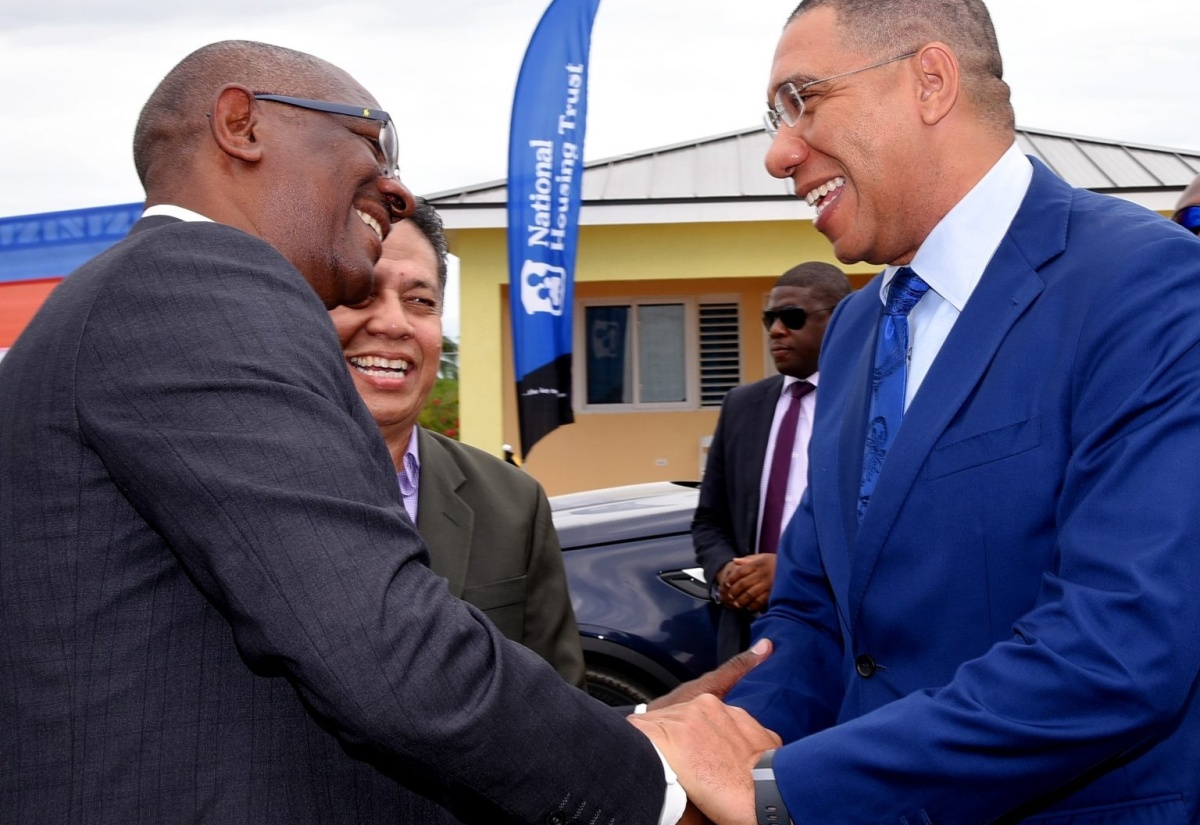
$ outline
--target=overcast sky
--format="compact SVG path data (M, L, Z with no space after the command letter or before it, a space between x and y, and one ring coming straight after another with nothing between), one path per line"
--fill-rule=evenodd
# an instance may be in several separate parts
M509 108L523 50L548 0L373 0L339 3L322 0L206 0L201 4L153 0L0 0L0 77L4 91L0 112L0 216L136 201L142 198L130 157L130 137L140 106L165 72L194 48L223 38L257 39L308 51L344 67L374 93L399 124L404 179L419 195L504 177ZM1019 126L1162 146L1200 149L1200 93L1196 84L1200 37L1200 1L1150 0L1121 5L1071 0L991 0ZM594 27L586 158L597 159L757 125L765 102L765 82L778 31L796 0L602 0Z

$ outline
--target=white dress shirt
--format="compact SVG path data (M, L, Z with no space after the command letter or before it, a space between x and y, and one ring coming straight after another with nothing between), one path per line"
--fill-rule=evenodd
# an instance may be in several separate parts
M190 210L177 206L169 204L158 204L144 209L141 217L160 216L169 216L185 222L191 221L208 222L213 222L212 219Z
M909 266L931 287L909 314L910 339L911 343L905 403L907 409L1014 218L1027 192L1032 176L1032 165L1014 143L979 182L937 225L921 245ZM887 291L898 267L887 266L880 289L880 299L886 304Z
M807 486L808 446L812 432L816 399L816 389L800 399L800 409L797 421L779 533L781 535L789 522ZM781 421L791 398L789 387L801 380L790 376L785 376L776 405L760 478L760 490L756 537L762 534L762 520L773 457ZM820 373L812 373L805 381L817 387Z

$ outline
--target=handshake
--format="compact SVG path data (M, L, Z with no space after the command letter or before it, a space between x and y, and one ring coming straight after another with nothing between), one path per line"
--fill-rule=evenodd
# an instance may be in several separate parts
M710 673L684 684L649 704L646 713L628 717L629 721L651 740L675 772L688 796L687 810L679 822L683 825L698 825L709 822L719 825L756 825L755 792L751 771L762 753L782 744L778 735L760 726L745 710L724 704L722 698L741 677L770 654L772 643L765 638Z

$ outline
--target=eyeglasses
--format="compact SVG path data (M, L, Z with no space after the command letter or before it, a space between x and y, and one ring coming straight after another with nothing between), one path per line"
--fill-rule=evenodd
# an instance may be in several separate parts
M792 306L786 306L775 309L768 309L763 311L762 316L764 326L769 332L776 319L780 320L787 329L795 331L802 329L805 325L809 315L817 313L831 311L835 306L814 310L806 310L800 307Z
M377 144L384 161L383 173L385 177L399 179L398 162L399 151L397 133L390 115L381 110L352 105L273 94L254 94L255 99L271 101L309 110L370 120L381 123Z
M1200 205L1190 205L1179 210L1172 216L1172 220L1200 237Z
M857 69L806 82L798 86L791 82L783 83L776 92L773 107L764 112L764 125L767 132L772 136L776 135L782 123L794 128L805 111L805 91L815 85L846 77L890 64L914 56L917 52L912 51Z

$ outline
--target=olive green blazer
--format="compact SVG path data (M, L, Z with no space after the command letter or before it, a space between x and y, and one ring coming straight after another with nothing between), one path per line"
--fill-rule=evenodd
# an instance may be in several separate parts
M584 686L584 666L578 631L570 601L558 538L552 522L549 504L540 483L520 469L478 449L421 428L417 431L420 467L417 525L430 550L432 570L448 580L451 593L480 609L505 636L532 649L557 669L565 680L580 687Z

